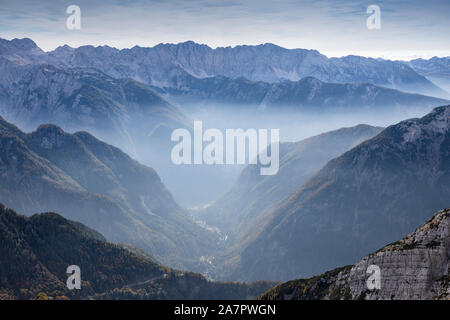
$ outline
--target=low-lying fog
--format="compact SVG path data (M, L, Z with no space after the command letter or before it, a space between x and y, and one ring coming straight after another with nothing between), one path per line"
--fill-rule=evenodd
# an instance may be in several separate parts
M401 107L383 108L383 110L351 109L309 111L277 110L272 109L262 110L253 106L181 105L182 109L190 119L190 125L193 126L194 120L201 120L203 125L203 132L209 128L215 128L220 130L225 138L225 129L279 129L280 142L295 142L311 136L344 127L349 127L361 124L366 124L385 127L406 119L416 117L422 117L433 108ZM142 132L141 142L131 141L127 144L118 144L113 133L98 132L94 130L87 130L96 137L120 148L142 163L155 169L166 186L179 204L187 208L201 207L210 203L226 193L232 187L245 165L209 165L205 164L195 165L174 165L171 160L171 150L179 142L172 142L170 138L171 130L165 133L164 139L159 138L158 146L146 138L146 133ZM26 125L14 119L9 119L5 117L7 121L11 121L27 132L35 130L38 124ZM55 123L68 132L73 132L79 130L86 130L68 126L62 123ZM142 119L143 123L147 123L149 119Z

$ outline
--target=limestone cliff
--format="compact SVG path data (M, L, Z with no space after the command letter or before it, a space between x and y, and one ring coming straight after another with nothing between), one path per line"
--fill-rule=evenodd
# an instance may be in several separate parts
M436 213L430 220L403 239L388 245L377 251L365 257L355 265L339 268L309 279L303 279L291 281L274 288L263 295L258 299L288 299L292 300L299 299L303 300L318 299L355 299L378 300L403 299L450 299L450 278L449 274L450 266L449 262L450 252L450 209L446 209ZM380 270L380 288L369 290L367 283L372 274L367 272L370 265L378 266Z

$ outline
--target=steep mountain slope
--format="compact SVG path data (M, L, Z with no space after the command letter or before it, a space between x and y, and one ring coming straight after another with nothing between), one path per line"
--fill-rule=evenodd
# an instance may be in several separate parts
M378 300L417 299L421 300L430 299L450 299L450 209L445 209L434 214L432 218L405 238L382 248L374 253L364 257L361 261L354 265L336 269L310 279L294 280L272 289L260 297L261 300L298 299L302 300L319 299L355 299ZM380 269L380 289L368 290L367 281L371 273L367 274L369 265L377 265Z
M243 279L290 279L314 275L337 266L352 263L368 252L404 236L427 219L437 210L447 207L450 195L450 105L436 108L423 118L407 120L386 128L380 134L332 160L312 178L270 213L270 219L264 228L254 231L249 242L240 256L240 267L235 274Z
M331 159L340 155L352 147L378 134L383 129L366 125L359 125L354 127L341 129L325 133L294 143L280 143L280 169L276 175L268 176L260 176L260 165L249 165L242 172L239 179L228 193L208 207L197 217L203 220L209 225L217 227L229 236L230 241L236 236L248 234L250 228L261 224L262 214L299 188Z
M416 94L410 94L395 90L373 85L369 83L355 84L327 83L312 77L307 77L297 81L290 81L286 80L282 82L270 83L260 81L256 82L242 78L232 79L219 76L210 78L198 79L189 75L172 78L176 80L176 88L169 88L165 89L172 99L181 103L187 104L191 103L239 105L248 105L263 108L293 108L297 110L347 109L354 108L360 110L365 108L388 109L399 106L406 106L410 108L419 106L426 107L434 107L449 102L445 100Z
M129 295L121 298L137 298L137 296L130 296L131 289L144 283L147 289L145 295L138 298L154 299L198 299L202 298L215 299L219 298L242 299L255 296L271 287L274 283L262 282L251 284L227 283L212 283L197 274L179 272L165 267L144 256L107 242L103 236L79 223L67 220L55 213L45 213L27 217L21 216L0 204L0 277L0 299L33 299L38 296L54 299L98 297L102 298L106 297L103 293L111 291L117 294L125 291ZM68 276L66 270L69 265L76 265L80 267L81 275L81 290L67 290L66 283ZM186 283L193 287L197 286L199 290L186 291Z
M84 131L69 135L54 125L43 125L30 134L26 134L0 118L0 143L2 152L0 156L0 198L7 206L27 214L50 211L59 212L66 217L82 222L104 234L108 240L115 242L127 242L151 254L161 261L174 266L201 270L200 257L214 247L216 236L195 224L175 202L153 169L140 164L115 147L104 143Z
M156 87L176 87L176 83L173 79L177 76L189 75L199 78L222 76L234 79L241 77L254 81L276 82L284 80L296 81L310 76L326 82L345 83L370 83L406 91L427 94L440 94L444 92L404 63L385 60L350 56L339 58L328 58L314 50L295 49L291 50L271 44L267 44L255 46L242 46L219 48L213 49L207 46L188 41L183 43L175 44L162 44L149 48L144 48L136 46L130 49L119 50L105 46L101 47L83 46L75 49L66 46L58 48L48 54L48 61L57 64L73 67L92 67L118 78L130 77Z

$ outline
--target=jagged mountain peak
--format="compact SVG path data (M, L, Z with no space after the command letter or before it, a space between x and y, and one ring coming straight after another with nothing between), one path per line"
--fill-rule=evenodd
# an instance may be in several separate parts
M7 46L5 45L10 45L20 50L27 50L38 49L40 50L37 45L32 39L28 38L20 38L22 39L17 38L11 39L13 40L8 40L0 38L0 45Z
M37 44L32 40L28 38L24 38L20 39L14 38L16 39L11 40L11 44L13 44L16 48L24 50L29 50L38 48Z
M57 55L65 54L69 54L73 52L76 48L74 48L66 44L65 45L59 46L51 52L54 54Z
M17 64L24 65L41 62L45 60L45 52L38 47L34 41L28 38L8 40L0 38L0 57L9 61L13 62Z
M37 130L31 133L32 140L36 142L41 148L47 149L51 149L61 147L64 142L69 135L63 131L60 127L52 124L43 124L38 127Z
M224 76L234 79L242 76L252 81L263 81L272 83L287 80L296 81L307 76L313 76L324 82L351 83L371 82L375 84L412 92L439 94L444 97L444 92L403 62L375 59L356 56L350 56L339 58L328 58L316 50L302 49L287 49L271 43L256 45L240 45L233 47L218 47L214 49L206 45L188 41L176 44L162 43L152 47L144 47L136 46L130 49L118 49L107 47L82 46L73 50L56 50L47 54L54 63L69 66L95 67L112 76L130 77L161 88L174 85L170 80L170 74L184 72L199 78L203 78L215 76Z

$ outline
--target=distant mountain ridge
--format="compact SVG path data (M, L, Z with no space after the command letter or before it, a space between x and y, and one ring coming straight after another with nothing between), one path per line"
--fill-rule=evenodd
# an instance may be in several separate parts
M260 81L251 81L244 78L231 79L221 76L199 79L189 75L173 77L175 88L166 88L162 91L167 93L171 99L181 104L195 105L199 104L203 105L214 104L224 105L254 107L260 110L269 109L275 110L284 108L303 111L336 110L344 111L353 109L362 110L370 109L379 110L390 110L396 107L426 107L430 108L447 103L447 100L416 94L407 93L396 90L378 86L369 83L353 84L329 83L321 81L313 77L306 77L296 81L285 80L281 82L271 83Z
M220 47L215 49L190 41L177 44L160 44L154 47L146 48L136 46L130 49L118 50L107 46L101 47L84 46L75 49L67 47L60 47L49 53L50 61L62 63L71 66L93 67L103 71L115 77L131 77L157 87L175 87L170 78L178 75L189 74L198 78L205 78L217 76L222 76L234 79L242 77L252 81L262 81L271 83L284 80L297 81L305 77L314 77L324 82L341 83L369 83L405 91L426 94L444 94L444 92L405 64L386 60L367 58L356 56L348 56L340 58L328 58L315 50L295 49L287 49L271 44L252 46Z
M440 58L438 57L434 57L428 60L424 59L415 59L406 63L410 66L417 72L433 82L448 92L450 91L450 57L444 57Z
M324 82L360 84L369 83L403 91L443 97L448 94L421 75L408 65L402 62L352 56L337 58L328 58L315 50L297 49L287 49L271 44L252 46L220 47L215 49L190 41L177 44L162 44L152 47L136 47L120 50L106 46L97 47L89 46L82 46L78 48L72 48L66 45L44 54L31 39L16 39L8 45L7 40L2 40L3 47L0 44L0 53L15 61L22 56L22 63L30 63L38 60L65 67L95 68L115 78L131 78L159 88L177 88L174 78L190 75L200 79L221 76L233 79L243 77L251 81L260 81L273 83L285 80L298 81L306 77L314 77ZM14 53L23 49L24 53Z

